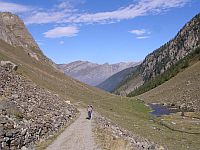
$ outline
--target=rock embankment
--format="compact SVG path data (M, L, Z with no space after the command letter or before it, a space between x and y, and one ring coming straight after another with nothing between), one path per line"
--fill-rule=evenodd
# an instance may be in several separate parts
M70 120L76 116L78 111L74 106L67 103L61 98L56 94L54 94L47 90L36 85L31 81L28 80L24 77L16 73L9 67L5 65L4 67L0 66L0 144L0 149L24 149L34 147L34 144L38 141L46 139L58 131L68 123L70 122Z
M98 114L96 114L96 118L95 119L97 124L101 129L110 131L115 138L120 138L126 140L132 148L132 149L143 150L162 150L166 149L164 147L157 144L144 138L138 136L131 133L131 132L124 129L120 127L116 124L113 123L104 117Z

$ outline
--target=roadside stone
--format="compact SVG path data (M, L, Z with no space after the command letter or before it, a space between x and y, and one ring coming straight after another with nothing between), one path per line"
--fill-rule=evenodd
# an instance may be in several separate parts
M20 149L23 150L28 150L28 148L24 146Z
M0 137L5 135L5 130L3 126L0 126Z
M12 131L7 131L6 133L6 137L10 137L9 138L13 137L13 135Z
M2 67L16 71L18 68L18 66L12 62L10 61L1 61L0 64Z
M21 134L23 136L25 136L27 131L27 129L22 129Z
M14 94L10 97L16 99L20 97L16 94Z
M10 139L11 138L5 137L4 140L6 142L8 142Z
M7 111L4 109L2 109L2 115L7 115Z
M160 146L158 150L164 150L166 149L162 146Z
M6 142L2 142L1 145L1 146L3 149L6 148L7 145Z
M4 125L9 122L6 117L0 117L0 124Z

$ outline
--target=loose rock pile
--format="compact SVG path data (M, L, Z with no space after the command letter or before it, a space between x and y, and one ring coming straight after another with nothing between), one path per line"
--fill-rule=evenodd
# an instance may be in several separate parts
M166 149L162 146L159 146L159 145L148 140L140 137L136 135L134 135L128 131L111 122L107 119L103 117L98 114L97 114L95 119L97 124L103 129L106 129L111 132L113 136L117 138L121 138L129 142L131 146L133 149L144 150L163 150Z
M77 115L78 111L73 105L67 103L56 94L51 93L51 92L36 85L31 81L29 81L22 76L15 73L10 67L4 66L5 67L0 66L0 145L0 149L9 149L14 150L23 148L24 149L34 147L34 145L37 141L46 139L55 133L69 122L73 118Z

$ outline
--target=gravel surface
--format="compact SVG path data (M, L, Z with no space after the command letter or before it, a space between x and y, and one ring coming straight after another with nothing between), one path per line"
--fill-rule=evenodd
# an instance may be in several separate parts
M99 149L95 143L95 142L92 131L92 120L86 120L87 114L86 110L82 109L80 111L81 114L79 118L73 123L59 136L58 137L46 150L99 150Z

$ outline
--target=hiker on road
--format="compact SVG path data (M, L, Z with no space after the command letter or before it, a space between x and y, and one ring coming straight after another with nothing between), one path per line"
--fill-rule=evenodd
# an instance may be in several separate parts
M87 111L88 113L88 119L90 120L92 117L93 106L92 105L88 105Z

